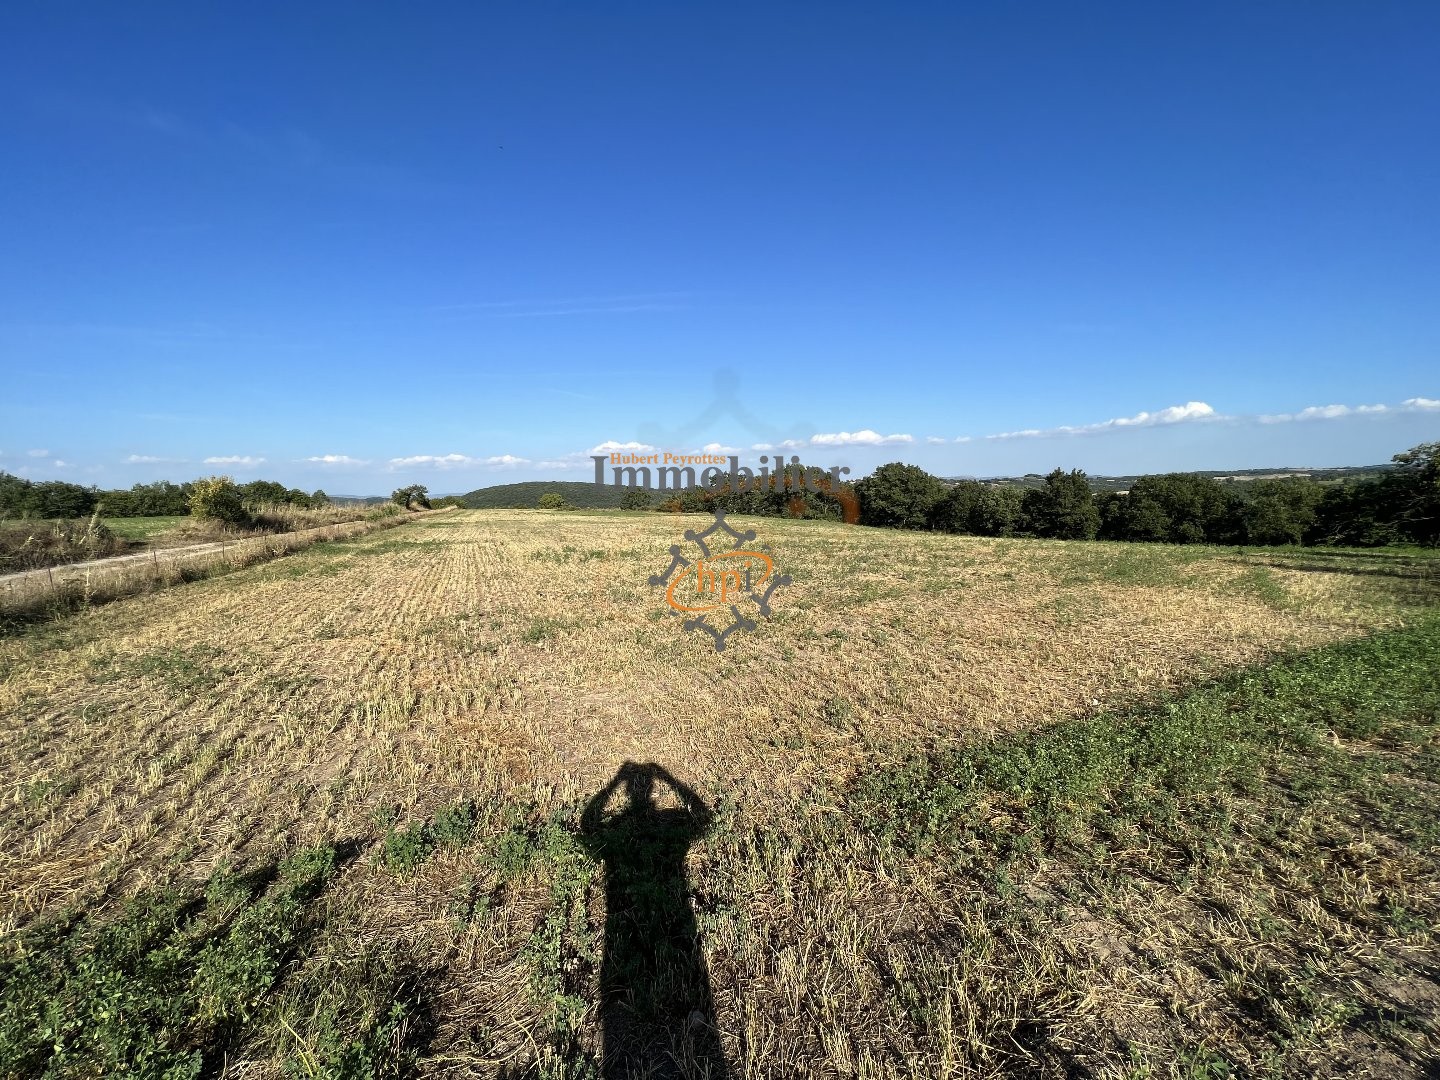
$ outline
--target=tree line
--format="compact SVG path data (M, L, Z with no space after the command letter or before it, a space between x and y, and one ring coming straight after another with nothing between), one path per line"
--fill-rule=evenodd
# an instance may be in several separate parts
M887 464L854 484L861 524L982 536L1223 544L1379 546L1389 544L1435 545L1440 539L1440 443L1428 443L1394 456L1392 468L1373 478L1323 483L1300 477L1227 484L1198 474L1176 473L1139 477L1127 492L1093 492L1084 471L1054 469L1039 488L1025 489L964 480L949 484L915 466L902 463Z
M0 471L0 519L57 519L89 517L98 510L103 517L185 516L191 513L191 497L200 481L177 484L167 481L137 484L128 489L105 490L62 481L32 481ZM322 489L309 493L273 481L258 480L234 486L238 502L250 505L288 505L303 508L327 506L331 501Z

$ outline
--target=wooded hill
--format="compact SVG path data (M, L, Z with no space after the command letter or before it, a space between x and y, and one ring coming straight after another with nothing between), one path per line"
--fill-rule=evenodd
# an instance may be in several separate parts
M473 509L535 508L540 497L549 493L559 494L569 506L591 509L619 509L627 488L610 485L597 485L592 482L554 481L531 481L480 488L460 496L465 507Z

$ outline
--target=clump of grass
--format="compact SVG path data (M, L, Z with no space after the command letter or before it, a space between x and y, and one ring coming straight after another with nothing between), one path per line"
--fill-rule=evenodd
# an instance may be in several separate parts
M98 512L87 519L0 522L0 574L57 566L70 563L103 558L122 553L129 547L129 542L101 520Z
M379 861L388 869L402 876L411 874L428 859L436 845L436 838L427 822L417 821L402 829L391 828L385 835Z
M539 618L532 621L522 637L526 643L534 644L557 637L565 625L561 620L548 618Z
M477 823L476 807L472 800L464 800L443 807L435 813L431 829L434 839L438 844L448 847L461 847L470 842Z
M169 691L195 693L213 688L225 679L228 673L225 667L217 662L222 655L221 649L209 644L198 643L188 646L167 646L147 651L118 665L117 673L158 679Z

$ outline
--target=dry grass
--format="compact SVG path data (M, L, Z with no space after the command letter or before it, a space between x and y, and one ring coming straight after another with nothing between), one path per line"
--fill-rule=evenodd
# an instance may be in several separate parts
M755 1075L978 1076L1012 1061L1016 1011L1043 1007L1086 1039L1122 1006L1204 1011L1214 977L1182 966L1136 984L1137 961L1108 970L1095 959L1174 947L1122 938L1113 921L1089 919L1059 937L1036 930L1065 906L1062 869L1041 882L1026 913L1006 908L1011 945L962 965L956 957L994 915L993 898L958 894L954 876L887 864L862 834L812 858L798 838L841 813L839 799L859 770L923 747L1086 717L1277 654L1398 625L1432 598L1428 576L1366 573L1364 557L1323 574L1221 550L966 539L763 519L750 521L796 583L778 594L775 617L719 655L702 635L684 633L645 579L668 565L667 548L695 518L495 511L443 516L113 604L0 642L1 893L7 933L56 912L320 844L357 840L368 854L339 872L324 933L295 980L300 987L363 941L398 943L429 985L426 1074L578 1076L603 1020L593 1001L605 900L560 826L627 761L656 761L719 808L716 839L691 851L691 879L702 883L697 915L726 1055ZM476 844L438 850L402 874L375 846L386 831L465 799L477 802ZM1022 958L1028 985L1051 988L1043 1002L976 986L977 971ZM1194 920L1221 918L1164 889L1146 899L1173 938L1193 933ZM250 1045L251 1077L312 1046L295 1031ZM1217 878L1218 903L1275 887ZM1261 964L1257 945L1237 929L1229 947ZM531 853L507 870L507 836ZM931 988L910 1008L901 999L911 985Z
M302 507L290 504L247 504L248 523L243 527L232 526L212 519L182 518L176 527L162 534L161 541L167 546L223 538L234 539L253 535L293 532L366 519L390 504L372 508L356 504L331 504L315 507Z
M83 519L0 522L0 575L63 564L68 562L105 557L123 552L128 546L127 539L113 532L97 519Z

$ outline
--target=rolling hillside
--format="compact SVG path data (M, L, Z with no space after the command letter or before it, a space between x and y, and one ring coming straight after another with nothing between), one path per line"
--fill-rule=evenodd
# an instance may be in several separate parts
M602 486L587 482L545 481L533 481L479 488L461 496L465 506L472 509L534 508L540 496L551 492L560 494L569 505L585 508L619 508L626 489L610 485Z

